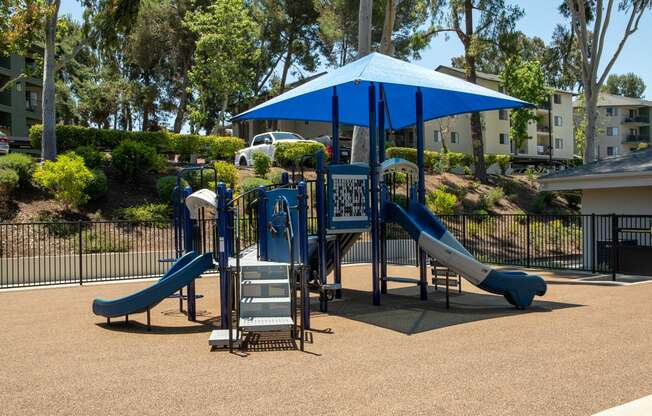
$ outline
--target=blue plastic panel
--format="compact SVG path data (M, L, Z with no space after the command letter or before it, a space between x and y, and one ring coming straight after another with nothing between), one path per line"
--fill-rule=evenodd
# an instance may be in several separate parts
M266 192L267 202L267 220L268 224L264 224L267 229L266 237L267 239L267 261L286 262L290 262L290 254L289 245L283 223L277 215L275 219L273 213L275 202L278 198L286 198L291 208L291 221L295 244L294 245L294 262L300 262L299 255L300 251L298 235L299 235L299 225L297 207L297 189L292 189L280 188ZM270 223L274 227L276 233L270 227Z

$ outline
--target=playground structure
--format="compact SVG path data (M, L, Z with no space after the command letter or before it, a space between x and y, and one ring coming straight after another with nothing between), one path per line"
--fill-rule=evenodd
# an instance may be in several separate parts
M182 185L182 175L198 171L203 186L206 167L191 167L180 172L174 194L175 243L177 256L169 270L152 286L127 297L111 301L95 300L93 312L109 318L143 312L149 312L153 306L178 291L182 303L182 288L187 287L188 318L194 321L196 312L194 280L209 269L217 268L219 273L221 329L212 332L208 345L233 348L239 346L249 332L288 332L304 346L304 331L310 328L310 291L319 292L320 311L327 311L329 300L342 297L341 259L362 232L370 231L372 242L372 303L378 306L390 280L418 285L421 300L428 300L427 257L433 259L483 290L504 296L509 303L520 309L530 306L534 297L546 294L546 284L542 278L521 272L499 271L478 262L425 206L424 131L424 94L439 104L429 107L428 118L464 112L526 106L522 101L458 80L443 80L454 85L439 95L433 93L430 72L414 71L411 65L375 53L270 100L234 119L294 119L328 121L332 122L333 158L327 166L321 151L315 157L316 181L290 181L286 173L281 184L262 187L237 196L222 183L216 184L215 191L200 189L195 192ZM387 223L394 223L403 228L418 243L420 278L416 279L387 276ZM369 127L369 163L339 164L339 126L341 121ZM416 123L417 141L417 163L385 157L385 136L388 129L404 127ZM363 80L364 71L377 59L379 64L395 65L387 78ZM214 212L211 252L206 249L205 220L208 209ZM395 179L397 174L407 175L404 198L397 198ZM410 96L414 101L414 112L409 114L404 103ZM445 98L460 105L449 108L438 102ZM416 86L402 80L413 70ZM478 98L476 103L469 100L474 93ZM308 98L316 100L311 108ZM333 282L327 281L332 271Z

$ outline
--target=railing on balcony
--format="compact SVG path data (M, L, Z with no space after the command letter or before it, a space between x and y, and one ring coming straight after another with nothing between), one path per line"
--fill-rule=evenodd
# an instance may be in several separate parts
M550 127L547 125L541 124L537 124L537 132L542 133L549 133L550 131Z
M551 154L551 149L549 145L547 144L538 144L537 147L537 155L546 155L546 156Z
M648 116L644 116L638 115L640 116L629 116L625 118L623 122L626 123L649 123L649 118Z
M624 138L623 143L643 143L641 142L649 143L650 141L650 136L648 135L643 135L637 134L639 135L633 134L629 134Z

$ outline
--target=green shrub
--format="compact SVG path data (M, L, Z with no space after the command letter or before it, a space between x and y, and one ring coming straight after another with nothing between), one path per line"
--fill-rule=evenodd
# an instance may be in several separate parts
M166 222L170 220L171 214L171 209L168 204L160 203L157 204L153 203L138 205L120 209L117 213L120 219L135 222Z
M128 243L115 233L110 233L100 229L86 229L82 231L82 253L87 254L115 252L126 252L130 249Z
M19 176L14 170L10 169L0 169L0 199L5 198L12 193L18 187L19 181Z
M86 194L88 195L90 199L97 199L103 196L107 193L108 189L108 184L107 177L104 171L98 168L92 170L92 179L85 189Z
M155 148L142 143L130 140L125 140L118 145L114 150L112 154L112 164L119 172L131 180L144 172L159 170L165 163L157 153Z
M406 195L402 194L396 194L391 197L392 201L401 206L405 208L409 207L409 199Z
M206 136L205 142L208 150L208 157L213 160L220 160L233 162L236 152L246 147L245 141L239 137L217 136Z
M165 176L158 179L156 183L156 189L161 202L168 204L172 202L173 191L177 184L177 176ZM182 187L188 186L190 184L185 179L181 179L181 183Z
M391 147L386 150L386 154L387 158L399 158L407 160L413 163L417 163L417 152L415 148L395 147Z
M438 172L442 172L447 171L451 168L456 167L470 167L473 163L473 158L469 155L459 152L440 152L424 150L424 166L426 170ZM386 152L387 158L396 157L404 159L417 164L417 151L415 148L395 147L389 147Z
M79 233L79 223L70 221L70 220L59 214L48 212L40 212L36 218L36 222L41 222L45 230L47 230L48 234L52 236L64 238Z
M274 156L276 164L285 168L291 168L295 162L297 166L303 163L303 166L314 167L316 162L316 153L321 150L324 154L325 161L326 161L327 155L324 144L316 142L304 142L282 141L275 145L275 151Z
M108 150L113 149L119 145L122 141L129 140L149 145L154 147L160 152L169 151L170 144L167 132L163 131L152 132L130 131L88 128L79 126L67 125L56 125L57 147L60 152L71 150L81 146L93 146ZM42 125L35 125L30 128L29 135L31 144L34 149L41 149Z
M547 211L551 205L554 199L554 194L546 191L541 191L535 198L533 202L533 209L532 207L533 212L541 214Z
M433 191L428 192L426 199L426 204L429 209L435 213L441 215L450 215L456 212L458 200L455 194L450 193L443 189L438 188Z
M223 182L229 187L234 188L238 180L239 172L238 170L232 162L218 161L214 164L217 173L217 182Z
M283 177L284 171L274 171L276 172L271 172L267 175L267 179L272 182L271 183L279 185L283 183Z
M484 157L486 166L488 167L496 163L499 167L502 175L505 175L511 161L511 155L503 154L485 154Z
M272 162L270 157L265 153L261 152L257 152L252 155L255 174L260 177L265 177L269 173Z
M88 201L89 196L84 192L93 179L93 174L85 165L83 159L79 156L72 153L66 153L58 156L56 161L45 161L35 172L33 178L38 185L52 193L56 200L62 203L66 209L83 205Z
M75 149L74 152L75 153L83 158L86 166L92 169L96 168L101 167L106 163L107 159L106 153L96 150L96 148L92 146L80 146Z
M265 186L273 184L271 181L263 178L255 178L251 177L243 180L240 184L240 189L242 193L245 193L260 186Z
M402 185L407 183L407 174L400 172L394 172L396 173L389 174L385 177L385 181L388 186L395 185Z
M14 171L18 175L19 179L18 186L24 186L29 185L34 171L35 165L32 159L29 155L18 153L12 153L7 155L0 157L0 169L9 169Z
M181 160L185 161L189 161L192 154L199 155L201 150L201 136L192 134L170 134L169 137L171 151L179 155Z
M481 196L480 201L480 205L483 209L488 210L494 207L500 199L501 199L505 196L504 191L502 187L494 187L496 188L489 189L486 193Z

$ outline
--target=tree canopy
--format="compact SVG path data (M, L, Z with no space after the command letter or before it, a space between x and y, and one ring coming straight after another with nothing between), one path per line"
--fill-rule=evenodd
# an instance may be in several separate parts
M646 88L645 83L641 77L631 72L621 75L613 74L609 75L603 88L603 91L612 94L635 98L642 98Z

